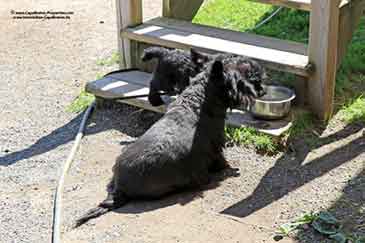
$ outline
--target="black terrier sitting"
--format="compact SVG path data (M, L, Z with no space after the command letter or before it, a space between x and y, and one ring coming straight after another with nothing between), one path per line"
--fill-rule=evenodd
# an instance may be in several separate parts
M77 220L76 226L80 225L111 210L121 207L132 199L159 198L167 194L181 189L198 187L209 183L210 173L218 171L229 166L223 154L223 148L225 140L224 131L226 112L228 108L234 108L249 100L245 97L257 97L263 95L263 89L261 85L261 78L264 73L257 73L257 77L252 77L252 69L258 64L243 57L221 55L211 62L206 69L191 80L191 85L186 88L169 107L165 115L134 143L128 146L123 154L118 157L113 168L113 176L108 186L108 197L96 207Z
M142 57L142 61L147 61L157 58L158 62L154 71L152 79L150 83L150 90L148 99L152 106L157 106L165 104L158 92L163 91L170 95L180 94L190 83L190 78L194 77L202 70L204 62L206 63L213 58L213 56L207 55L203 55L192 49L190 52L176 49L168 49L161 47L151 47L144 50Z

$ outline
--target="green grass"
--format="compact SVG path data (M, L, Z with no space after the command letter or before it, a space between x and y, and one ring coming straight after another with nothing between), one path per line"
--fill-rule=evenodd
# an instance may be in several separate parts
M117 64L121 63L120 62L120 56L119 52L114 52L110 57L102 59L97 60L96 63L97 65L102 66L111 66Z
M295 137L302 134L307 131L308 131L308 129L312 128L315 122L315 119L313 115L309 112L303 112L301 113L296 115L296 119L293 122L293 124L291 128L289 129L288 134L293 137Z
M95 99L94 95L91 94L86 92L87 91L82 91L66 109L66 111L74 113L78 113L86 109L94 100Z
M295 41L303 42L307 42L309 29L309 15L307 12L289 9L282 9L281 12L264 25L257 29L252 30L255 26L276 10L277 8L270 5L251 2L247 0L233 0L229 1L223 0L211 0L200 9L193 22L206 25L229 29L232 30L253 32L257 34Z
M266 13L271 11L275 8L269 5L260 4L252 2L244 1L233 0L229 1L223 0L211 0L206 4L202 7L193 21L195 23L199 23L207 25L213 26L240 31L244 31L250 29L254 27L258 21L264 17Z
M274 154L278 152L280 146L271 136L260 133L255 130L255 129L247 127L238 128L226 127L225 132L228 143L239 145L243 145L254 146L255 149L260 152L270 154Z
M80 93L73 101L70 105L66 107L66 111L68 112L77 113L81 112L87 108L95 99L95 96L89 93L88 93L84 90L83 89ZM109 57L104 59L100 59L96 61L96 64L100 66L111 66L119 63L119 58L120 58L118 53L114 53ZM98 72L96 75L96 79L101 79L104 75Z
M272 6L258 3L254 3L247 0L210 0L200 9L193 22L232 30L249 32L261 35L304 43L308 43L309 23L309 13L304 11L288 9L283 9L273 18L267 23L257 29L253 29L256 25L278 8ZM363 17L360 26L356 32L345 57L337 74L336 87L336 111L340 112L341 116L345 122L350 123L358 121L364 121L365 113L365 97L363 96L365 88L365 17ZM255 144L256 148L268 149L270 151L276 151L279 147L273 139L249 129L232 129L226 131L227 137L236 144L248 144L247 140ZM313 117L308 113L299 116L288 133L290 137L300 136L313 127L315 124ZM281 78L283 84L290 86L294 80L294 75L272 72L272 77L276 80Z
M344 105L342 110L340 111L340 115L341 119L347 123L349 123L360 122L365 123L365 97L363 96L359 96L359 97L353 100L346 105Z

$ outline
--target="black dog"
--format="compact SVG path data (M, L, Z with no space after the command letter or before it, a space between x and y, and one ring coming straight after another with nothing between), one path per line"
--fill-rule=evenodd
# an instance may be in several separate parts
M206 63L213 58L213 56L207 55L202 55L198 52L192 49L190 52L176 49L168 49L161 47L151 47L144 50L142 57L142 61L147 61L157 58L158 62L154 71L152 79L150 83L150 92L148 98L151 105L156 106L164 104L159 93L160 91L164 91L169 95L174 95L179 94L190 84L190 78L194 77L202 70L204 62Z
M209 183L210 172L222 170L228 166L223 154L223 148L225 141L224 131L226 112L228 108L234 108L250 100L245 97L257 97L263 94L261 79L265 73L255 71L259 65L247 58L223 55L210 62L206 69L191 80L191 84L168 108L167 113L134 143L128 146L124 153L119 156L113 168L113 176L108 186L108 197L96 207L77 220L76 226L80 225L111 210L121 207L131 199L146 198L159 198L167 194L181 189L198 187Z

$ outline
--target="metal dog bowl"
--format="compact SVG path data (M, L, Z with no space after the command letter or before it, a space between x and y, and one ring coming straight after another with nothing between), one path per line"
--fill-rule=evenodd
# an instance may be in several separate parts
M280 86L267 85L263 87L266 93L265 95L259 98L255 99L251 107L250 106L250 111L254 117L267 120L272 120L279 119L285 117L289 113L291 106L291 101L296 98L294 91L286 87Z

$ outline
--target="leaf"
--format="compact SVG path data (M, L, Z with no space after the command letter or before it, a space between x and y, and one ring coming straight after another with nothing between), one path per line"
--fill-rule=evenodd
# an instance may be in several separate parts
M312 213L310 213L302 215L302 217L295 221L298 223L305 224L309 224L311 223L319 217L317 215Z
M347 239L347 238L344 234L340 233L335 233L337 234L330 235L329 238L334 240L339 243L346 243Z
M365 243L365 238L363 237L356 239L355 243Z
M282 225L279 228L280 232L285 235L287 235L291 232L296 229L297 225L295 225L291 223L286 223Z
M284 235L288 235L291 232L295 230L300 226L305 225L307 225L311 223L316 219L319 217L317 215L312 213L308 213L303 215L299 218L293 222L282 224L279 228L280 233Z
M323 220L325 223L330 224L336 225L338 224L338 220L330 213L328 212L320 212L319 215L319 219Z
M312 224L313 228L319 232L320 233L327 235L332 235L337 233L338 229L332 225L324 223L319 220L315 220Z

